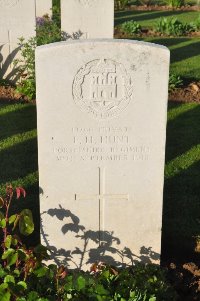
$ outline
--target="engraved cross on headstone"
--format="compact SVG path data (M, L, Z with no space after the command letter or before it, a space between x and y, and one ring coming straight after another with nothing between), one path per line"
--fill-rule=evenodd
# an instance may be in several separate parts
M84 200L98 200L99 202L99 231L101 231L103 233L105 230L105 219L104 221L105 215L104 213L105 209L105 202L109 200L129 200L129 195L127 194L106 194L105 190L106 174L106 168L100 168L99 166L98 171L98 194L93 194L89 195L83 194L75 194L75 200L79 200L77 201ZM101 245L101 238L99 242Z

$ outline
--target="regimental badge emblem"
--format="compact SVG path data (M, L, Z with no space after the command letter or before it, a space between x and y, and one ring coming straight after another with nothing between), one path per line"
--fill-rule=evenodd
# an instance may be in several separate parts
M125 109L129 103L132 96L133 90L132 78L128 75L126 70L122 64L110 59L95 59L97 60L90 61L79 70L76 75L73 82L73 97L76 104L83 110L91 114L98 119L106 119L114 117L119 115L121 111Z
M0 7L4 7L9 8L16 6L18 4L19 0L0 0Z

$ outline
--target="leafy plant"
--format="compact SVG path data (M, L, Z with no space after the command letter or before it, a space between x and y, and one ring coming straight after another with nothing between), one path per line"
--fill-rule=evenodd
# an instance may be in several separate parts
M114 5L115 5L115 9L117 10L121 10L125 9L125 8L130 2L130 0L115 0Z
M64 300L81 301L89 300L104 301L169 301L175 301L177 298L176 294L172 288L167 282L163 271L157 266L151 264L147 265L141 264L137 264L132 268L128 268L121 270L120 270L101 263L92 265L91 272L71 272L67 271L62 265L59 269L53 265L37 269L30 275L29 280L31 284L30 288L34 294L37 292L37 297L47 298L47 300L52 300L60 301Z
M17 85L16 91L19 93L26 95L29 100L30 100L34 99L36 94L35 73L35 49L37 45L37 41L35 37L34 38L30 38L26 43L24 39L25 38L20 38L20 42L19 43L21 55L21 59L19 59L15 60L15 64L18 68L18 76L20 79Z
M129 34L137 34L141 33L141 25L135 21L126 21L128 22L124 22L121 26L121 30L126 33Z
M19 43L21 55L21 59L16 60L15 63L17 67L18 71L18 76L20 79L17 85L16 92L27 96L28 100L35 99L36 95L35 71L35 50L36 46L47 44L59 41L61 41L61 31L55 22L50 19L48 15L41 18L37 18L36 37L31 38L26 42L23 37L19 39Z
M179 8L185 5L185 1L183 0L167 0L167 3L170 7L175 8Z
M153 0L139 0L141 4L148 7L149 6L155 1Z
M154 28L155 31L168 36L181 36L191 32L195 30L193 25L191 24L183 23L176 18L172 17L173 18L165 18L163 17L159 19Z
M199 31L200 29L200 14L197 19L193 22L192 21L191 26L193 26L195 30L195 31Z
M34 229L34 225L31 211L29 209L25 209L18 213L10 215L9 211L11 207L14 195L14 190L11 185L7 185L6 190L5 196L0 198L0 206L2 209L0 212L0 227L2 231L2 251L0 267L0 300L10 300L12 295L15 296L23 294L27 287L26 279L36 263L35 258L31 250L26 250L17 234L18 230L22 235L26 236L31 234ZM18 200L21 195L26 196L25 190L21 187L16 187L16 199ZM14 298L11 300L18 300Z
M55 42L61 41L61 31L57 24L46 15L46 16L37 18L36 35L36 40L37 46L38 46Z
M180 76L173 73L170 73L169 80L169 91L172 91L176 89L177 88L181 87L183 85L183 81L180 77Z

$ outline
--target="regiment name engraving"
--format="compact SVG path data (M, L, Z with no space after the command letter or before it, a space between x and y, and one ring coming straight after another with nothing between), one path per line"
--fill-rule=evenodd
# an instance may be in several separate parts
M134 142L130 140L131 132L131 128L127 127L118 128L106 127L100 127L96 129L90 128L71 128L71 142L67 146L56 143L53 148L53 153L55 154L58 161L63 161L72 162L80 160L85 161L91 161L95 162L104 161L144 161L149 160L150 147L143 145L134 145Z

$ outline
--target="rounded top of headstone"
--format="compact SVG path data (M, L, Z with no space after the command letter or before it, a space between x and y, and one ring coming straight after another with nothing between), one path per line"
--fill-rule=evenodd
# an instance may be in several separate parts
M98 44L104 45L105 44L115 44L127 46L129 45L132 46L140 46L144 47L144 49L148 47L155 48L160 49L158 50L163 50L166 52L170 53L169 49L166 46L158 44L147 42L134 40L122 39L112 39L106 38L108 39L89 39L85 40L81 39L77 40L73 40L58 42L52 43L45 45L43 45L36 47L36 51L44 49L45 50L49 50L53 48L59 48L65 46L69 47L72 46L78 45L80 44L88 46Z

